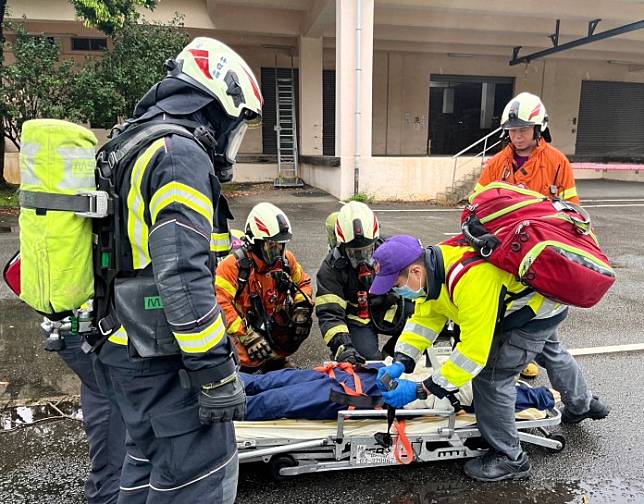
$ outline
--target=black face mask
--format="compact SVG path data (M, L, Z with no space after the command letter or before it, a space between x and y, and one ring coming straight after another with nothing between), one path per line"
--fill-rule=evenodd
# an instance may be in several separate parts
M221 183L231 182L233 175L233 164L227 162L224 156L220 155L217 151L218 143L216 139L214 130L205 126L199 126L193 133L195 137L206 149L214 168L216 176Z
M228 117L217 102L213 102L194 114L194 120L204 125L195 131L195 135L202 144L206 147L214 167L216 176L221 183L230 182L233 177L234 160L229 160L225 154L228 144L228 138L235 127L240 121L240 119L232 120Z
M230 182L233 177L233 169L237 152L246 131L247 118L243 115L235 119L231 119L216 101L194 114L196 122L209 125L201 128L207 149L210 155L210 159L215 169L215 173L220 182Z

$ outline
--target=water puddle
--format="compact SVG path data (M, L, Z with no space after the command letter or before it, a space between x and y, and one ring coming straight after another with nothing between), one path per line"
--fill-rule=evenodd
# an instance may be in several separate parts
M45 342L40 326L42 318L23 302L3 299L0 303L0 362L0 405L9 402L16 404L31 404L40 398L69 396L79 394L79 380L58 354L44 351Z
M296 190L291 193L292 196L302 198L328 197L330 195L323 191L305 189Z
M71 420L82 421L82 412L79 405L72 401L63 401L55 403L51 402L44 404L6 408L0 411L0 433L8 431L12 431L19 430L28 426L38 424L54 421L65 420Z

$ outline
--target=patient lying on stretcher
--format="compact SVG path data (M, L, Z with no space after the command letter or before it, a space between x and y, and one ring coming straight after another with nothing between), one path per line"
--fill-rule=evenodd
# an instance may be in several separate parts
M245 420L251 421L280 419L281 418L319 420L336 419L338 411L348 409L350 404L359 409L365 409L382 406L381 393L376 385L377 370L383 364L371 364L366 368L357 369L349 364L342 364L340 368L336 363L330 363L326 367L316 368L312 370L286 369L271 372L261 375L241 374L247 396L247 408ZM555 405L554 392L545 387L531 388L522 384L517 384L516 412L532 408L543 410L552 409ZM448 399L438 399L431 395L428 399L408 404L408 408L415 409L428 408L443 411L454 411ZM457 397L464 409L469 412L474 412L471 384L458 390ZM419 366L413 374L405 376L410 379L421 379L431 373L431 368Z

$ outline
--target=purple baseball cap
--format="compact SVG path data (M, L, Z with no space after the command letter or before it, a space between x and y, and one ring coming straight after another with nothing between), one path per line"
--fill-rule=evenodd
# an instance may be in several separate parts
M376 266L376 275L373 283L370 289L370 293L376 295L383 295L390 291L395 284L398 277L403 270L421 257L424 251L424 249L419 239L409 235L397 235L390 238L377 248L373 255L374 262Z

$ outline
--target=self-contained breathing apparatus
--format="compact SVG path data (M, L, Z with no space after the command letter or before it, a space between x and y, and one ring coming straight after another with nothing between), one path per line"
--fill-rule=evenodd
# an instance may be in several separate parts
M356 270L359 288L356 293L359 317L366 320L370 319L379 333L386 335L399 335L405 323L410 309L407 301L393 292L380 296L374 296L368 292L375 276L375 272L372 266L366 262L360 262ZM347 268L353 268L350 262L339 246L333 249L333 269L341 270ZM379 245L383 241L379 240L375 245Z
M128 278L131 291L119 293L125 306L149 309L145 314L159 318L145 341L131 341L130 353L134 356L146 357L181 353L168 325L150 267L140 272L124 273L122 269L121 222L118 212L121 205L119 190L124 171L145 146L160 138L170 135L177 135L192 139L208 153L216 145L213 134L209 129L193 121L172 118L165 121L134 122L116 126L111 133L111 140L100 149L88 169L89 158L84 151L92 151L96 141L88 142L83 138L94 138L90 131L71 123L53 120L35 120L25 123L27 141L20 156L24 158L21 188L39 178L48 181L54 178L50 173L55 168L53 154L41 160L35 156L44 144L58 157L54 160L65 167L60 173L60 187L34 187L27 185L20 198L21 216L70 216L73 221L67 228L91 222L88 234L81 240L91 250L88 264L82 264L70 253L57 268L68 272L75 267L91 271L83 285L74 285L73 295L53 299L58 286L53 284L35 295L29 274L49 279L50 264L42 265L24 254L34 255L25 242L27 232L33 234L35 224L21 226L21 254L14 256L5 269L4 276L11 289L44 318L41 328L46 338L46 350L59 351L65 348L64 335L78 334L84 337L83 351L90 352L98 349L121 324L115 315L115 304L119 301L113 293L119 274ZM69 191L71 182L65 178L78 171L79 144L83 147L84 179L91 179L96 190ZM227 221L232 217L226 199L221 195L213 219L213 232L228 235ZM210 176L213 194L220 194L219 176L225 175L218 171ZM211 252L211 270L215 270L218 259L229 252ZM54 248L44 243L47 255L54 254ZM25 272L25 264L35 269L33 273ZM49 175L38 177L38 169ZM131 283L133 274L138 279ZM49 146L57 140L59 145ZM165 326L168 331L158 331Z
M252 306L246 316L247 320L251 327L265 338L272 349L291 354L295 352L309 335L312 324L313 303L310 298L291 278L291 268L287 258L282 256L270 269L269 273L275 282L275 288L263 293L257 292L250 292L249 297ZM238 287L235 297L236 303L242 292L247 288L251 289L249 282L251 271L254 266L253 262L249 255L249 245L246 241L243 246L233 251L237 261L239 271L238 276ZM305 300L295 303L294 299L299 293ZM281 295L285 297L283 305L278 306L277 302Z

